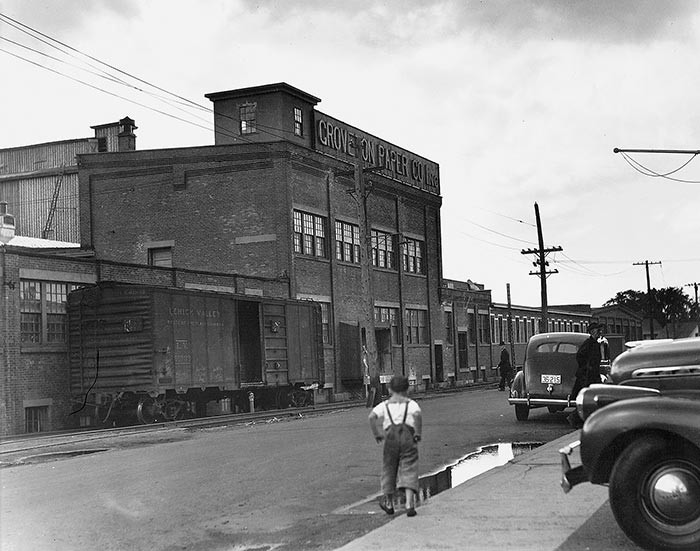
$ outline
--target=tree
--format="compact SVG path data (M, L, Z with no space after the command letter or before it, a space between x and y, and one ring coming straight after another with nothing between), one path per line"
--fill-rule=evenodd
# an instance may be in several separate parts
M668 287L660 289L651 289L649 295L645 292L633 290L620 291L612 298L604 303L604 306L620 305L631 309L645 316L649 314L649 296L651 300L651 310L653 314L654 321L659 323L663 327L670 323L675 323L697 319L698 315L698 309L689 296L685 294L682 288L676 287Z

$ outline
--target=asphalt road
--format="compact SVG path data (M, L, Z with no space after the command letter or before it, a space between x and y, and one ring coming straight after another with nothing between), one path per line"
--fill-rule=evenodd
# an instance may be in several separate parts
M70 458L1 469L0 542L3 550L163 549L214 550L222 549L251 550L334 549L390 520L370 503L363 514L351 514L346 507L378 494L381 448L375 444L367 424L368 409L356 407L315 416L195 431L171 430L127 440L101 441L91 448L103 446L106 450ZM424 416L424 438L420 450L421 473L435 471L486 444L501 442L547 442L571 431L563 415L535 409L527 422L517 422L503 392L490 389L446 394L419 400Z

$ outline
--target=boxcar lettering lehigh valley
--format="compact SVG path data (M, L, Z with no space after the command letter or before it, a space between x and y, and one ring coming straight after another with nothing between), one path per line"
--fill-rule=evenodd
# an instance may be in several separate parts
M90 403L96 424L114 425L158 422L225 412L249 412L252 397L257 410L309 404L314 395L303 388L323 381L323 353L320 305L313 302L101 281L98 285L76 289L68 298L70 374L71 392L76 403Z

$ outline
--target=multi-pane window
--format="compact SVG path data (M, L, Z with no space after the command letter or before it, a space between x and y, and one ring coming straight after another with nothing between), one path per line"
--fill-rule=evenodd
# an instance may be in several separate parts
M489 318L487 314L479 314L479 344L486 344L490 343L490 327Z
M501 326L500 319L492 315L492 343L498 344L502 340L501 333Z
M63 343L67 342L67 320L66 305L68 292L78 287L78 285L66 283L29 280L20 280L20 331L22 343L40 344Z
M519 342L524 343L522 342L527 342L527 339L525 331L525 320L523 319L519 319L518 321L519 335Z
M293 214L294 229L293 244L295 253L311 256L326 258L326 238L325 221L324 217L295 210Z
M29 407L25 408L25 432L28 433L40 432L48 430L48 406L41 406L37 407Z
M446 341L449 344L453 344L454 340L454 324L453 319L454 321L453 312L451 311L445 311L445 319Z
M359 226L339 221L336 221L335 228L336 259L341 261L355 263L360 263L360 249Z
M294 134L298 136L303 136L303 113L301 109L295 106L294 111Z
M42 316L41 283L37 281L20 281L20 323L21 341L24 343L41 343Z
M384 307L374 307L375 322L376 326L389 328L391 333L391 341L393 345L401 345L399 322L399 313L398 308Z
M424 274L423 255L423 242L405 237L402 246L403 270L409 273Z
M148 263L150 266L163 267L173 267L173 262L172 247L159 247L157 248L152 248L148 249Z
M372 263L374 267L392 269L396 269L396 260L394 248L394 237L392 234L376 230L371 230L372 256Z
M256 132L256 104L252 103L253 104L246 104L239 107L240 123L240 130L241 134L251 134Z
M429 338L429 334L427 320L427 310L407 309L405 317L406 333L406 339L408 344L428 344Z
M331 316L330 303L324 302L320 302L321 310L322 329L323 341L324 344L332 344L332 329Z

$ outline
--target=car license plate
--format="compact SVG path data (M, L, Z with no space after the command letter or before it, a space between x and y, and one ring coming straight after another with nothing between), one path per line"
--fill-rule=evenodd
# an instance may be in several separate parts
M541 383L544 384L561 384L561 375L557 375L541 374Z

